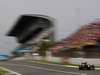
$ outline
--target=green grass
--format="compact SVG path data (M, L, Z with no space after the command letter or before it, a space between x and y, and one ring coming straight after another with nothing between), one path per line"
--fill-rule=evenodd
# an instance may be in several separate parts
M79 64L74 64L64 63L64 64L57 62L50 61L42 60L34 60L38 63L45 64L55 64L64 65L68 66L66 65L75 66L79 66Z
M96 68L100 68L100 65L95 65Z
M57 64L62 65L67 67L68 66L79 66L81 64L73 64L67 63L63 64L58 62L49 61L43 60L34 60L38 63L45 64ZM100 65L95 65L96 68L100 68Z
M52 64L61 64L57 62L48 61L44 60L34 60L38 63L42 63L47 64L51 63Z
M79 64L64 64L66 65L77 66L79 66Z
M7 71L2 68L0 68L0 75L4 75L8 73L8 71Z

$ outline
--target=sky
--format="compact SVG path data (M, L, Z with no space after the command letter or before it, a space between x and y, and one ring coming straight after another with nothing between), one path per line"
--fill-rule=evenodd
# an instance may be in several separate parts
M90 22L97 20L99 20L100 16L100 8L99 10L100 4L100 0L0 0L0 50L12 50L19 44L16 42L16 38L10 37L5 36L5 35L10 29L14 24L20 15L25 14L36 14L47 15L52 17L56 19L55 24L56 40L59 40L69 36L70 34L74 32L81 26Z

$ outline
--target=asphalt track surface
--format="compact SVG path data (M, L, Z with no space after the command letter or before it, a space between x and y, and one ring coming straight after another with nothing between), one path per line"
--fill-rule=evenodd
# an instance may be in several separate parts
M23 75L100 75L100 70L93 70L85 71L81 71L76 68L66 67L55 65L42 64L33 62L25 61L8 61L4 62L0 62L0 66L1 66L14 71L22 74Z

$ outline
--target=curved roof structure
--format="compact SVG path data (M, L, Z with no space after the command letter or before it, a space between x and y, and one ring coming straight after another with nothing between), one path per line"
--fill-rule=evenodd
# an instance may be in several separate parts
M53 20L52 22L53 19L51 17L43 15L29 14L25 14L27 15L22 15L18 20L14 26L12 28L7 35L10 36L16 37L19 43L24 43L33 38L34 38L45 29L49 28L53 26Z

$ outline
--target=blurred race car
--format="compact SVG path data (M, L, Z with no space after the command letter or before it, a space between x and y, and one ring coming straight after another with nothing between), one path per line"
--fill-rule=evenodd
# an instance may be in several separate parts
M95 70L95 66L93 64L91 65L92 64L87 64L87 62L83 62L85 63L81 63L81 65L79 65L79 70Z

